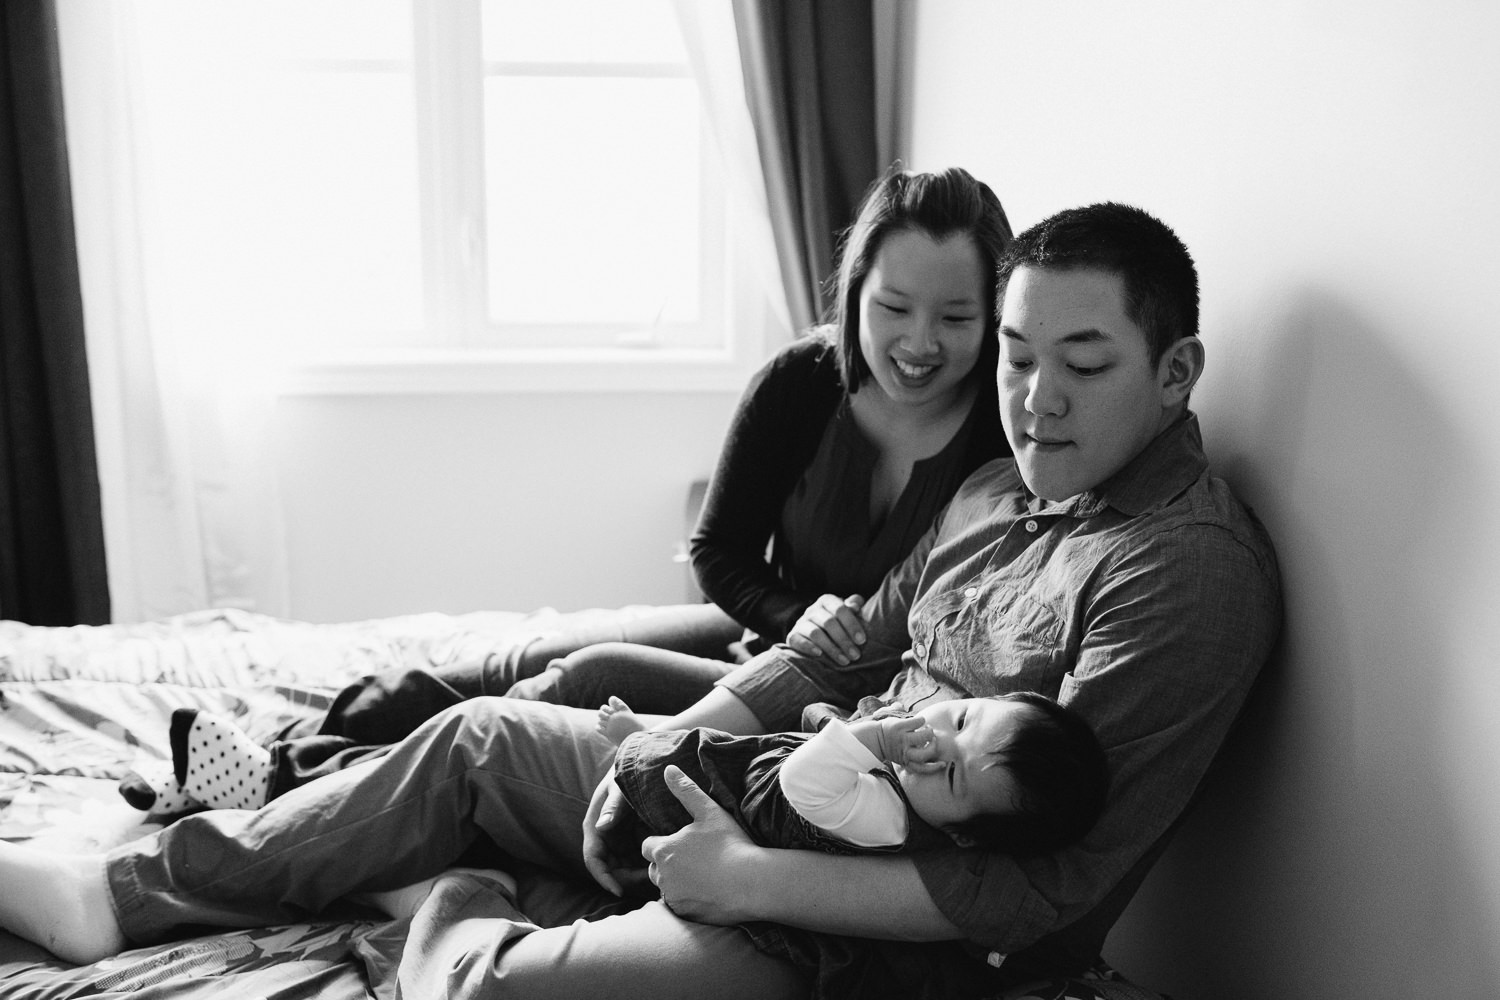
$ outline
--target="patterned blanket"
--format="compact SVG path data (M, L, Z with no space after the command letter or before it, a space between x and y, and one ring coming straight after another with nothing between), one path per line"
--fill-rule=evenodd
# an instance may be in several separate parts
M67 853L100 851L156 829L118 796L118 779L141 762L169 760L168 720L176 707L195 707L232 717L256 739L269 738L296 720L322 714L338 689L363 675L398 666L445 664L507 655L538 634L595 616L632 614L626 609L610 612L429 614L333 625L290 622L233 610L208 611L145 624L48 629L0 621L0 838ZM364 1000L369 995L362 964L350 950L350 940L371 925L346 920L218 934L132 951L94 965L72 968L35 946L0 932L0 995L10 1000L122 995L179 1000L230 996Z

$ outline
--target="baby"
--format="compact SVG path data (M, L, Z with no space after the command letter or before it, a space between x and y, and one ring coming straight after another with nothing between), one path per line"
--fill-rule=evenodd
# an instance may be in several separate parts
M691 819L662 781L664 767L674 763L732 815L756 842L773 848L811 848L840 853L919 849L946 842L1022 855L1052 851L1084 835L1101 813L1110 781L1104 755L1090 727L1072 712L1033 692L934 703L915 716L889 708L850 722L831 721L815 735L792 733L737 738L714 730L646 731L618 698L601 709L600 731L618 741L616 780L639 821L610 845L623 861L644 835L673 833Z

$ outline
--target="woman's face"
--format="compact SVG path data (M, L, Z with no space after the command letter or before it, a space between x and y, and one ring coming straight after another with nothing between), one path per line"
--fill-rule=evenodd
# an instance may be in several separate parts
M970 234L956 234L939 241L919 230L898 230L885 235L859 293L860 348L878 389L900 405L941 410L956 401L981 352L989 303L981 254Z

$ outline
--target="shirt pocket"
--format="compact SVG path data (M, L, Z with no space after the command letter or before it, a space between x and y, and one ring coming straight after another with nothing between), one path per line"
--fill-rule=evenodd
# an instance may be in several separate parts
M981 603L983 610L974 617L967 644L971 654L967 659L972 667L981 672L968 686L977 693L1002 693L1018 690L1033 690L1049 696L1057 696L1064 675L1062 648L1064 629L1061 616L1031 594L1000 587L990 592Z

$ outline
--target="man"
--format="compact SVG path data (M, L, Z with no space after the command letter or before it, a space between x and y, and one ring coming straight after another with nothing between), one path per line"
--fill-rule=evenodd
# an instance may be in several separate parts
M1031 689L1059 700L1091 723L1110 759L1113 791L1104 816L1083 843L1055 855L1025 859L956 848L903 857L838 857L757 847L702 792L680 781L676 791L696 821L642 846L661 899L632 910L583 891L584 864L606 888L620 888L596 830L617 810L608 743L594 733L594 714L504 698L465 703L431 721L384 757L298 789L259 811L203 813L103 859L56 860L10 848L0 854L0 923L77 961L202 924L250 925L301 918L350 893L394 887L438 872L484 834L511 856L573 879L566 890L518 900L517 918L478 936L434 928L409 942L406 988L466 995L487 989L527 996L575 995L606 988L612 996L805 996L814 980L788 958L805 932L932 944L900 948L916 987L934 995L979 994L1042 972L1072 972L1088 961L1197 786L1270 648L1280 617L1273 549L1255 520L1208 471L1188 398L1202 371L1195 268L1176 234L1141 210L1105 203L1057 214L1017 237L1000 269L1001 408L1015 458L983 466L964 485L926 538L857 615L827 598L794 644L805 650L865 636L851 664L781 646L756 659L671 723L746 734L799 728L804 717L856 711L868 695L909 709L951 698ZM854 961L881 960L881 947L852 942Z

